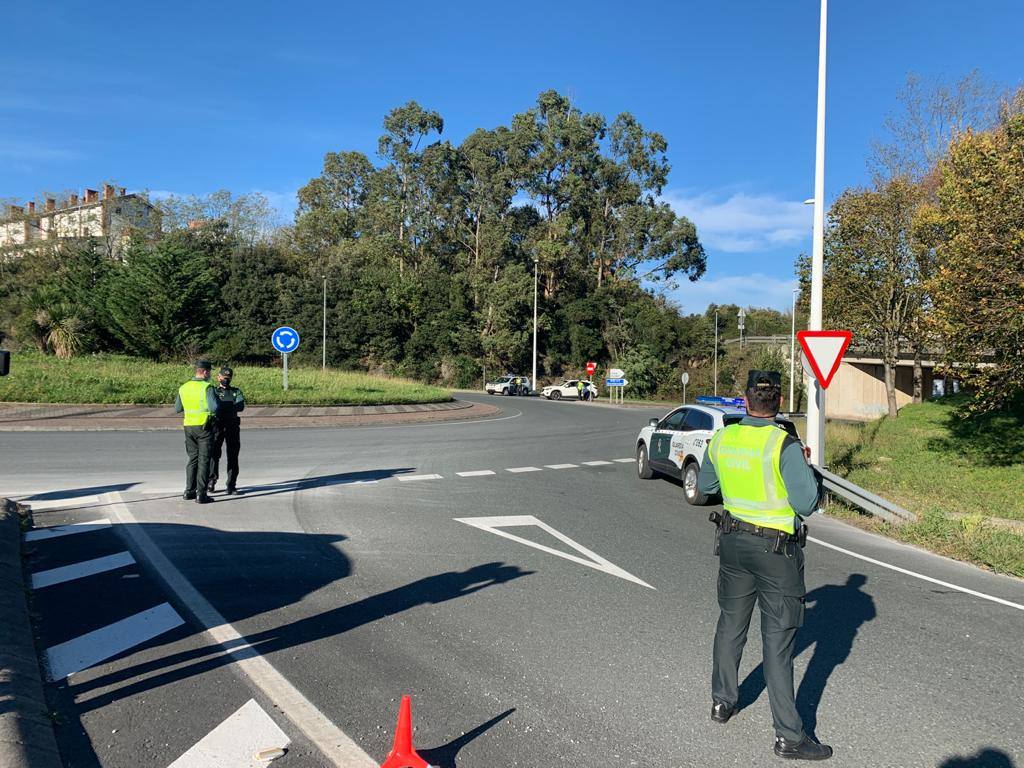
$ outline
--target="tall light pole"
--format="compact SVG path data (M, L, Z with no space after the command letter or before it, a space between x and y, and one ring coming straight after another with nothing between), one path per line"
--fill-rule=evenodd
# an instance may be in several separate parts
M800 291L800 288L794 288L792 292L791 325L791 350L790 373L789 400L789 411L794 412L794 392L795 370L795 310L797 297Z
M322 314L323 320L322 343L322 369L326 371L326 343L327 321L326 314L327 292L327 281L326 274L322 274L323 286L323 295Z
M823 243L824 225L825 116L827 20L827 0L820 0L820 11L817 115L814 201L814 216L809 330L822 330ZM807 420L807 442L810 449L810 460L813 465L823 466L825 449L825 400L824 391L816 380L811 385L812 395L808 397Z
M718 379L718 309L715 310L714 329L714 370L714 396L717 397Z
M532 377L531 381L533 390L537 390L537 346L538 324L537 318L538 296L538 258L534 257L534 264L535 269L534 280L534 294L533 317L533 336Z

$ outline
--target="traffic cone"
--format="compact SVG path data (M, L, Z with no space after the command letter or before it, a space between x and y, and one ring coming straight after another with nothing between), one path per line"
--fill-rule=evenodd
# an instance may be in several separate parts
M393 748L380 768L432 768L429 764L417 754L413 747L412 740L411 697L405 694L401 701Z

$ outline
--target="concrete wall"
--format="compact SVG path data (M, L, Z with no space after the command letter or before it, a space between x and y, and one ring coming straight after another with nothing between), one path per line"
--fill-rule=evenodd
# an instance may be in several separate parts
M884 367L880 364L869 362L852 362L844 361L829 387L826 398L826 416L835 418L865 420L876 419L888 413L888 405L884 381ZM896 393L897 407L901 408L913 401L913 364L901 362L896 371ZM925 397L930 396L932 391L933 367L925 365L923 369L923 392Z

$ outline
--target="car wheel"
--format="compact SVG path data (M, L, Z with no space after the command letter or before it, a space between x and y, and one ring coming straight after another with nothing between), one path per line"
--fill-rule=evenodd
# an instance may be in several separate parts
M651 467L648 459L647 448L642 442L638 447L637 452L637 472L640 479L651 479L654 475L654 471Z
M700 492L698 487L699 477L699 465L694 461L690 461L685 466L683 472L683 483L685 496L688 503L694 506L702 506L706 504L708 500L708 496Z
M551 393L550 398L551 399L556 400L560 400L561 398L561 392L556 390Z

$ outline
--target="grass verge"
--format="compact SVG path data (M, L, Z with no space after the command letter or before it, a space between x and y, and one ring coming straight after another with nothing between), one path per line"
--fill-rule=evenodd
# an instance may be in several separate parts
M118 355L100 355L62 360L35 352L19 352L12 355L10 376L0 378L0 402L132 404L172 404L178 386L190 378L192 370L184 364L160 363ZM289 390L282 390L282 369L251 366L234 366L234 384L242 389L249 403L264 405L371 405L446 402L451 400L451 394L444 389L404 379L314 368L289 368Z

